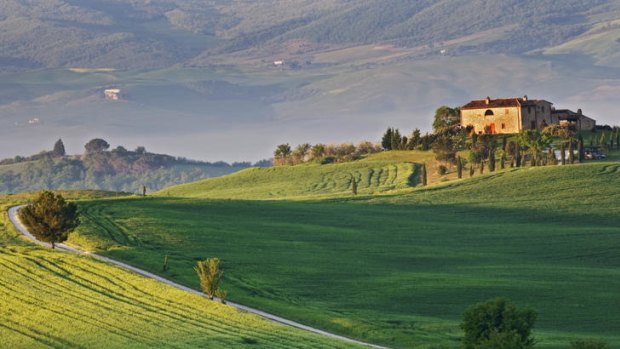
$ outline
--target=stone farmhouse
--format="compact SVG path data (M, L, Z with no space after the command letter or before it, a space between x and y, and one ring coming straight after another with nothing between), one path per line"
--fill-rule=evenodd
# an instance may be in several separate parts
M460 108L461 127L473 127L473 132L480 133L489 132L493 134L513 134L525 129L533 129L540 130L549 125L556 124L570 126L580 130L589 130L595 128L596 121L584 115L580 108L577 113L566 109L556 110L551 102L544 100L534 100L523 97L492 99L488 97L484 99L472 101Z

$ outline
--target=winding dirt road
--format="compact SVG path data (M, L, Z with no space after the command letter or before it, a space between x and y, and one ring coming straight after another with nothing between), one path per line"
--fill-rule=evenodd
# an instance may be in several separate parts
M378 346L331 333L295 322L263 311L227 301L227 305L231 306L239 310L258 315L268 320L300 329L318 334L324 336L352 343L378 349L387 349L386 347ZM87 255L91 257L120 267L148 278L153 279L184 291L200 296L205 297L203 293L161 277L149 272L110 258L80 250L63 244L56 244L56 249L78 254ZM26 205L11 207L8 212L9 218L11 222L21 233L34 242L46 247L51 248L50 244L38 240L31 234L20 220L18 214L18 210Z

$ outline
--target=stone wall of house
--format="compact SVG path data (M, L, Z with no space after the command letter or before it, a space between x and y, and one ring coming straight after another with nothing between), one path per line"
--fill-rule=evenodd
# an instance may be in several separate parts
M583 130L590 130L595 128L596 124L595 120L592 119L588 117L582 116L581 116L579 122L580 125L578 126Z
M469 109L461 110L461 125L465 127L469 126L473 126L476 133L484 133L486 127L488 126L495 129L495 133L500 134L506 133L508 134L517 133L520 131L519 118L519 107L503 107L501 108L477 109ZM491 111L494 115L484 115Z

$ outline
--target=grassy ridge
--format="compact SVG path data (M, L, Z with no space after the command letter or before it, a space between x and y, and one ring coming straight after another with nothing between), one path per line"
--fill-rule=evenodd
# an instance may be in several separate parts
M619 233L620 163L598 163L575 166L517 169L417 190L401 186L383 195L351 197L346 187L337 190L327 186L322 195L306 184L321 178L318 168L330 170L335 167L303 166L277 169L268 176L251 171L163 191L159 197L143 199L113 199L81 205L92 220L79 232L83 243L94 242L91 248L105 246L106 254L159 273L164 253L171 257L171 270L166 276L192 286L198 286L190 268L196 259L215 255L223 259L226 272L225 285L233 299L338 332L395 347L458 347L460 315L468 305L490 297L506 296L523 305L529 304L541 312L535 335L541 348L565 348L571 338L599 336L619 346L620 311L615 290L620 289ZM373 169L378 159L346 165L360 172L363 165ZM292 190L288 200L264 200ZM305 184L292 186L285 180L289 175Z
M78 348L152 348L156 347L185 348L207 347L212 348L347 348L356 346L328 339L274 323L198 297L87 257L52 251L24 242L9 224L6 214L7 207L29 200L29 195L0 196L0 207L3 213L0 223L0 297L2 304L0 311L0 330L1 346L8 348L43 348L47 347ZM99 193L69 193L64 194L83 198L99 196Z
M160 191L159 196L202 198L255 199L305 199L309 197L339 197L343 195L351 194L352 177L358 182L358 193L363 194L377 194L405 188L417 184L419 174L415 170L415 162L427 161L433 156L429 152L397 152L391 153L392 158L388 158L383 154L374 154L361 161L325 165L315 164L306 164L294 166L285 166L274 168L251 168L229 176L177 186Z

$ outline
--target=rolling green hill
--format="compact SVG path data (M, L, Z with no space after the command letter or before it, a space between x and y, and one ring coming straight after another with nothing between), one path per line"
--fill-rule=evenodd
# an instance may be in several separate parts
M243 199L277 200L286 199L306 199L310 197L341 197L345 195L351 195L352 177L358 182L358 193L363 194L377 194L406 188L416 185L419 181L419 169L416 169L416 164L431 160L433 155L429 152L413 151L371 154L364 160L344 163L323 165L314 163L292 166L287 166L268 168L250 168L233 175L221 177L215 180L207 180L169 188L160 191L157 195L164 197Z
M565 348L571 338L600 337L614 346L620 345L617 329L620 321L616 298L620 250L617 218L620 213L620 163L613 162L566 166L515 169L424 188L409 188L400 168L413 169L414 158L402 155L389 166L378 159L343 165L281 167L268 171L248 170L223 178L171 188L147 199L115 198L81 203L85 223L71 239L77 244L159 273L164 253L170 256L171 271L164 276L197 288L191 268L196 259L216 255L224 261L225 277L224 286L234 300L347 335L398 348L458 348L460 316L469 305L491 297L506 296L521 305L530 305L540 312L535 333L538 348ZM399 185L364 188L361 196L352 197L348 188L349 172L365 176L386 166L399 167ZM381 154L386 162L390 153Z
M0 219L0 295L2 302L0 313L0 335L4 348L154 348L194 348L198 347L225 348L352 348L357 346L332 340L271 322L148 279L88 257L53 251L25 242L12 227L6 216L6 208L30 199L27 195L14 196L0 196L0 208L3 213ZM84 199L98 197L103 193L83 192L63 192L67 196Z

